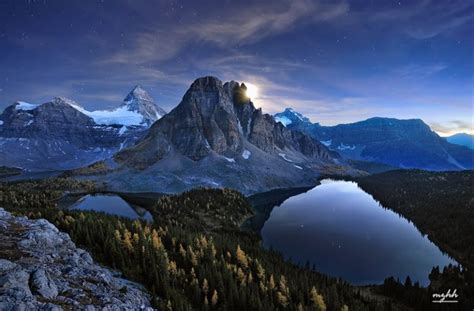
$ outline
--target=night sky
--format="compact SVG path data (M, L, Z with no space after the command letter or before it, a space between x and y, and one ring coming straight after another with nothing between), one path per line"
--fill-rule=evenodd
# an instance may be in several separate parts
M271 114L292 107L324 125L356 121L375 116L403 118L421 118L439 133L473 132L473 34L474 12L473 1L320 1L298 0L248 1L160 1L118 0L48 1L0 0L0 110L18 100L39 104L57 96L67 96L90 110L116 107L136 84L143 85L163 108L169 110L178 104L183 94L194 79L205 75L214 75L225 81L232 80L243 81L256 86L259 92L253 102Z

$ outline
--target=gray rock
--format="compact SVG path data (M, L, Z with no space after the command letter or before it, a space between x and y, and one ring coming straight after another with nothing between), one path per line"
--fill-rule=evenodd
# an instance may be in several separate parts
M9 231L12 225L16 228L21 227L24 232L18 239L12 242L17 252L22 254L21 258L14 261L0 259L0 310L50 310L75 309L84 309L86 304L95 310L135 310L150 306L149 296L141 285L114 276L109 270L94 263L89 253L76 247L67 234L58 231L56 227L44 219L36 220L30 220L24 217L15 217L0 208L0 220L5 223L7 227L0 227L0 238L10 238L14 235ZM128 288L126 294L119 290L125 286Z
M18 301L25 301L32 300L33 296L30 289L28 284L30 275L26 271L22 269L17 266L13 270L4 271L0 277L0 293L2 296L4 295ZM0 301L2 301L4 297L0 297Z
M56 285L49 275L44 269L40 268L33 273L31 277L31 283L33 292L40 295L45 298L50 299L55 298L58 294L58 290Z

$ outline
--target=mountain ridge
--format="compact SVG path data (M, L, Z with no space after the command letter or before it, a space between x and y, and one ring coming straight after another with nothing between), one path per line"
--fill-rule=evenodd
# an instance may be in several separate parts
M39 105L22 102L16 102L6 108L0 116L0 155L2 159L2 165L22 168L32 171L61 170L78 168L111 157L114 153L131 144L144 135L146 130L164 111L152 102L152 98L141 87L138 95L136 86L127 96L122 105L113 110L93 111L88 111L72 100L64 97L55 97L50 101Z
M451 144L434 132L420 119L412 119L402 120L394 118L374 117L365 120L347 124L341 124L333 126L322 126L318 123L311 123L308 119L304 121L292 114L290 110L274 115L278 119L285 118L291 121L286 126L291 129L300 130L320 141L331 149L338 152L345 158L355 160L373 161L401 168L415 168L431 170L458 170L474 168L474 154L466 148Z
M446 139L449 143L457 145L464 146L470 149L474 149L474 135L469 134L465 133L459 133L452 135L444 138L446 138Z
M257 109L246 95L246 85L233 81L224 83L217 78L208 76L196 79L191 85L178 105L166 115L152 125L146 136L134 145L119 152L113 158L119 167L105 176L97 176L98 180L105 183L112 189L119 189L126 186L138 191L180 192L195 187L229 187L247 194L270 189L314 185L316 178L322 170L337 167L342 171L355 173L349 167L339 162L339 157L317 141L298 131L291 131L273 120L272 116L263 113L261 109Z

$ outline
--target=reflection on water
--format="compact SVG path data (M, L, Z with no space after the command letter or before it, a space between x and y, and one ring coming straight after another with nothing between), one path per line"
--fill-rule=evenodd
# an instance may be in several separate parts
M412 223L395 213L383 207L368 194L358 187L354 182L323 180L321 184L307 192L292 197L273 209L261 232L264 246L272 247L294 261L303 264L308 262L319 271L333 276L337 276L356 284L365 284L382 283L386 277L393 276L404 280L408 274L413 281L419 281L421 285L427 285L429 281L428 276L433 266L444 266L450 263L457 264L454 260L445 255L426 237L422 235Z
M133 207L120 197L121 196L113 195L98 194L96 195L87 195L83 197L71 206L72 209L85 210L89 210L106 213L129 218L132 219L143 219L149 221L153 221L152 215L145 209L133 205Z

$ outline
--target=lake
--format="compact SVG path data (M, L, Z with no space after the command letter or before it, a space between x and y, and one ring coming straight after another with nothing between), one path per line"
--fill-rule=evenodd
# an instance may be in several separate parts
M354 182L327 180L321 180L320 185L304 193L293 196L274 208L261 231L263 246L280 251L285 257L301 264L308 262L320 272L333 276L342 278L356 285L381 284L386 277L393 276L403 281L409 275L413 282L418 281L424 286L429 284L428 276L433 266L444 266L450 263L457 264L453 259L443 253L409 221L392 211L384 208Z
M98 212L102 212L114 215L125 217L132 219L140 219L150 221L154 220L152 216L146 209L137 206L133 206L126 201L118 195L108 194L90 194L82 197L69 208L80 210L89 210Z

